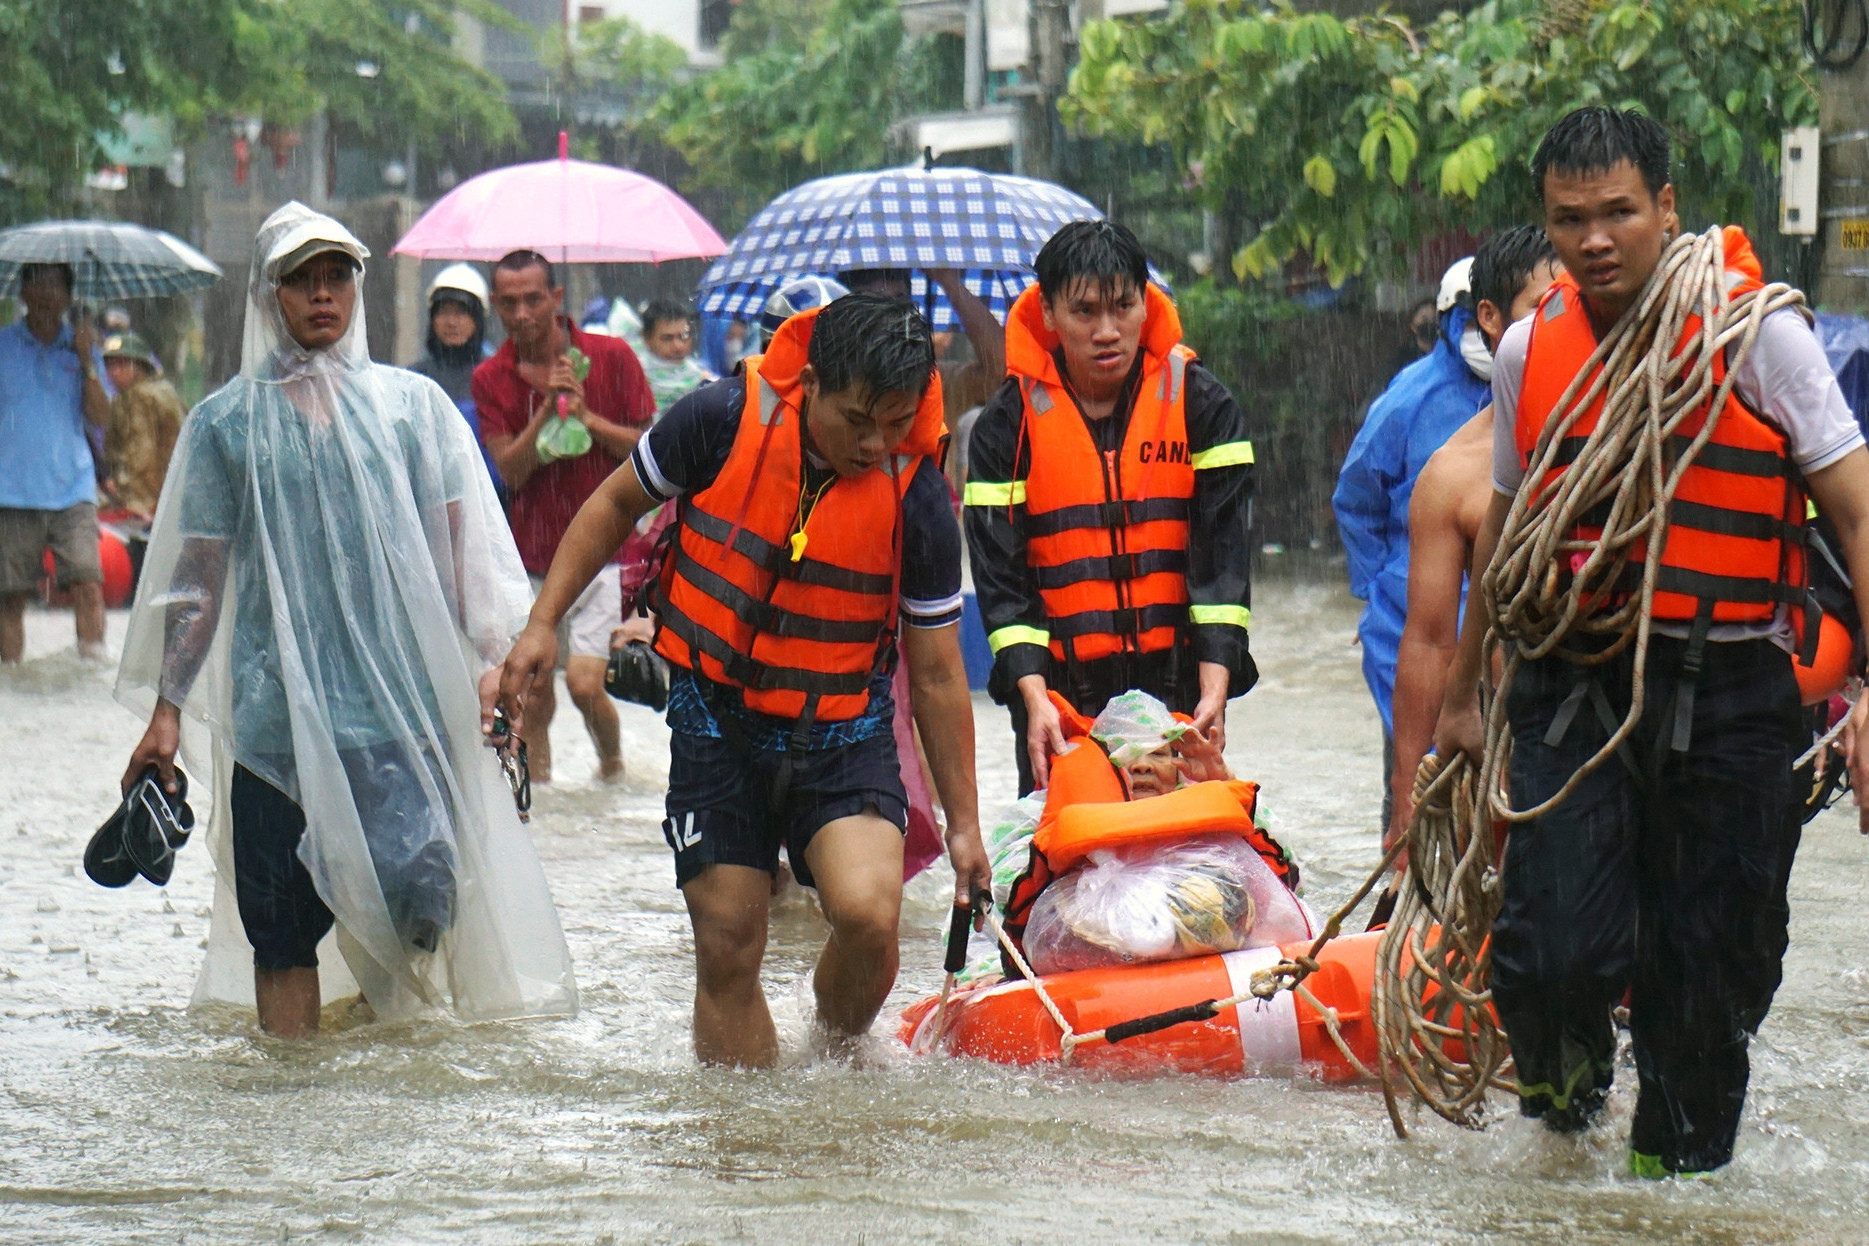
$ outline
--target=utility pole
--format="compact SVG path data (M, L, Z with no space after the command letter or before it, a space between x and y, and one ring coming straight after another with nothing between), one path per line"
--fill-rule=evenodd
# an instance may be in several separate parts
M1045 180L1057 180L1059 175L1056 145L1056 103L1066 88L1070 67L1068 42L1071 36L1070 0L1031 0L1030 17L1031 45L1030 64L1036 80L1015 91L1024 98L1021 153L1024 174Z
M1869 313L1869 58L1858 49L1851 53L1859 29L1852 22L1835 32L1829 47L1818 49L1822 75L1820 88L1821 148L1821 229L1818 237L1822 255L1815 292L1817 303L1826 309L1857 314ZM1840 17L1851 6L1834 6ZM1869 20L1869 14L1858 8L1862 20Z
M968 0L965 22L964 57L964 108L971 113L984 107L986 93L986 65L987 59L986 0Z

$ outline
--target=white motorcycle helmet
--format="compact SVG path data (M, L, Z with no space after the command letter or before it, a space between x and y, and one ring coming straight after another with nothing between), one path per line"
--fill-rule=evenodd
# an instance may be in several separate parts
M465 295L475 300L483 316L490 305L490 290L488 284L476 268L466 263L456 263L445 268L430 282L426 294L426 302L431 311L439 297Z

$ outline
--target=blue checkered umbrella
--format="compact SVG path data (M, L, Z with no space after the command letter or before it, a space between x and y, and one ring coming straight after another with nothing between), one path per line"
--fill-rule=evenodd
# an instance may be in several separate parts
M68 264L74 269L76 298L92 302L123 298L171 296L206 288L222 277L222 270L204 255L166 232L119 221L45 221L0 231L0 296L18 293L21 267L30 264Z
M702 278L700 307L704 314L755 320L767 296L786 279L807 275L833 276L852 269L890 268L915 270L910 281L916 306L926 306L928 286L923 269L961 269L966 285L1003 320L1012 302L1033 280L1031 262L1039 249L1061 225L1076 219L1099 219L1103 214L1084 197L1045 181L968 169L913 167L821 178L786 191L755 216ZM936 286L932 319L936 329L955 328L959 321Z

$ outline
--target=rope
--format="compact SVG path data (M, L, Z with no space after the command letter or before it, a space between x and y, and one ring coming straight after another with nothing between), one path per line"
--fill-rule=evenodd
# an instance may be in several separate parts
M1516 1095L1508 1044L1491 1007L1489 937L1502 901L1495 822L1526 823L1557 808L1631 737L1644 712L1648 647L1660 557L1641 557L1641 591L1616 605L1614 594L1632 560L1665 547L1671 503L1684 473L1711 438L1766 315L1804 302L1800 292L1779 283L1729 299L1722 233L1718 228L1672 242L1633 307L1608 333L1560 397L1536 444L1481 587L1490 615L1481 664L1486 706L1483 757L1425 758L1415 782L1416 809L1406 837L1410 863L1401 877L1397 907L1380 945L1372 1012L1377 1028L1385 1099L1395 1132L1407 1137L1398 1099L1402 1086L1446 1120L1475 1129L1483 1124L1489 1088ZM1552 656L1585 666L1604 664L1634 646L1630 709L1602 746L1548 799L1527 810L1512 809L1508 789L1512 741L1506 694L1524 663ZM1602 412L1569 466L1548 485L1566 439L1600 398ZM1704 410L1706 419L1677 456L1671 442L1685 422ZM1577 530L1604 515L1598 537L1579 540Z
M1619 605L1610 604L1632 558L1665 547L1670 506L1682 476L1711 437L1766 315L1804 303L1802 293L1778 283L1728 299L1722 233L1717 228L1672 242L1632 309L1617 322L1561 396L1538 441L1481 587L1490 612L1482 665L1486 711L1483 757L1425 758L1415 780L1415 812L1409 827L1305 953L1253 973L1246 992L1078 1035L990 909L985 923L1059 1029L1062 1064L1087 1042L1113 1042L1291 990L1317 1012L1350 1066L1381 1081L1392 1126L1406 1138L1399 1094L1403 1085L1444 1119L1475 1129L1484 1123L1488 1090L1516 1095L1507 1040L1491 1008L1489 939L1502 900L1494 822L1525 823L1557 808L1632 735L1643 713L1648 644L1660 557L1641 559L1641 590ZM1506 787L1512 749L1505 694L1524 663L1553 655L1581 665L1601 665L1634 645L1631 708L1603 746L1551 798L1526 811L1511 808ZM1373 1075L1343 1041L1336 1010L1322 1005L1303 983L1320 968L1317 958L1406 847L1410 861L1400 877L1396 908L1380 942L1371 1014L1379 1039L1379 1069ZM1573 462L1547 487L1565 438L1601 397L1602 411ZM1682 423L1704 409L1707 418L1678 456L1669 447ZM1585 540L1573 535L1594 514L1608 513L1598 537Z
M1537 441L1481 587L1491 614L1486 653L1504 652L1503 672L1488 701L1480 783L1496 816L1520 824L1553 810L1629 739L1644 711L1649 636L1660 558L1641 559L1641 590L1619 605L1608 604L1632 559L1665 546L1672 500L1683 475L1711 437L1766 315L1804 302L1801 292L1777 283L1728 300L1722 233L1717 227L1702 235L1682 235L1669 246L1634 307L1610 330L1561 396ZM1600 749L1552 796L1531 809L1514 810L1504 795L1511 750L1505 693L1523 663L1554 655L1582 665L1604 664L1634 645L1630 709ZM1600 397L1602 413L1569 467L1547 487L1567 436ZM1670 442L1685 421L1704 409L1707 418L1677 457ZM1606 509L1602 532L1596 539L1575 540L1575 530ZM1716 364L1729 350L1722 379L1715 385ZM1701 317L1694 334L1683 332L1691 316ZM1481 668L1489 683L1494 663L1486 661ZM1561 571L1581 557L1568 579ZM1581 649L1571 642L1591 638Z
M1303 984L1303 979L1319 967L1313 959L1395 856L1393 851L1376 873L1344 908L1339 910L1307 956L1254 972L1248 990L1223 998L1203 1001L1157 1015L1114 1024L1092 1031L1077 1033L1048 992L1041 977L1035 973L990 906L983 913L986 925L1060 1032L1060 1064L1070 1064L1078 1047L1099 1041L1112 1043L1184 1022L1211 1019L1227 1008L1269 998L1281 989L1291 990L1319 1015L1331 1040L1345 1059L1362 1077L1374 1080L1377 1075L1355 1055L1341 1031L1341 1019L1337 1010L1320 1002ZM934 1048L946 1035L938 1012L924 1050ZM1294 980L1284 981L1288 968L1298 974Z
M1792 767L1794 771L1801 768L1839 739L1848 724L1850 716L1847 712L1813 743L1811 747L1794 761Z
M1492 821L1477 794L1474 769L1463 753L1445 764L1433 754L1424 759L1415 779L1415 812L1405 836L1410 860L1399 882L1395 909L1379 943L1371 1013L1378 1035L1380 1077L1391 1122L1399 1138L1409 1136L1398 1102L1404 1086L1442 1118L1470 1128L1481 1124L1488 1087L1516 1094L1517 1086L1505 1073L1511 1052L1491 1006L1489 933L1501 903Z

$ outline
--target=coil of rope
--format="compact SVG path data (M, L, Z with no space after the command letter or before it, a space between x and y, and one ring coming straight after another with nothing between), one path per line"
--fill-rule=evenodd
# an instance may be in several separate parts
M1392 1126L1407 1137L1400 1101L1401 1086L1445 1119L1471 1128L1484 1124L1488 1089L1514 1093L1508 1045L1491 1008L1489 938L1501 901L1495 822L1524 823L1556 808L1630 736L1643 713L1647 649L1659 561L1643 559L1640 591L1618 605L1613 594L1632 559L1666 542L1669 508L1682 475L1708 440L1767 314L1803 303L1802 293L1778 283L1729 299L1721 230L1674 239L1632 309L1612 328L1559 400L1540 437L1482 585L1490 621L1483 647L1484 757L1425 758L1415 782L1416 810L1408 830L1357 895L1361 898L1404 846L1408 852L1395 910L1380 945L1372 1017L1378 1029L1380 1071ZM1634 645L1634 687L1628 714L1604 745L1553 797L1527 810L1512 809L1508 789L1512 730L1505 714L1506 692L1524 662L1551 656L1589 665L1604 663ZM1253 987L1290 990L1316 968L1312 955L1262 970ZM1603 411L1569 468L1547 485L1563 444L1600 396ZM1670 445L1684 423L1703 408L1708 418L1676 455ZM1595 539L1577 539L1576 529L1607 509L1607 520ZM1716 384L1714 363L1724 353L1727 367ZM1683 332L1694 315L1701 321L1691 336Z
M1400 1138L1409 1136L1399 1100L1407 1090L1444 1119L1472 1129L1482 1125L1488 1088L1516 1094L1517 1084L1509 1078L1510 1048L1491 1007L1489 934L1501 902L1495 834L1474 784L1474 768L1463 753L1445 764L1431 753L1418 770L1414 787L1414 813L1404 840L1409 858L1399 883L1395 907L1378 947L1371 1015L1378 1034L1378 1067L1391 1123Z
M1388 1114L1399 1137L1409 1136L1401 1105L1402 1088L1445 1119L1473 1129L1485 1124L1488 1090L1516 1094L1507 1040L1492 1010L1489 937L1502 900L1496 823L1525 823L1558 807L1631 736L1643 714L1647 651L1660 560L1640 556L1666 543L1670 506L1683 474L1709 440L1767 314L1804 303L1802 293L1779 283L1729 298L1722 233L1718 228L1673 240L1633 306L1606 335L1557 403L1540 436L1481 587L1489 616L1483 651L1484 752L1477 764L1465 754L1424 760L1415 781L1415 811L1409 827L1304 954L1253 972L1247 991L1078 1035L990 911L986 923L1061 1031L1061 1060L1089 1041L1113 1042L1215 1015L1223 1008L1290 989L1317 1012L1352 1065L1367 1074L1337 1032L1336 1017L1304 987L1321 951L1407 849L1396 907L1380 943L1372 1011ZM1512 730L1505 714L1506 692L1525 662L1552 656L1588 666L1605 663L1634 646L1632 699L1624 721L1556 794L1530 809L1513 809L1508 790ZM1564 442L1600 398L1601 412L1569 467L1547 484ZM1627 569L1639 559L1641 590L1618 602ZM1672 447L1683 424L1704 409L1705 421L1676 453ZM1606 512L1599 535L1584 539L1576 531ZM1725 356L1724 374L1716 381L1715 361Z
M1561 396L1538 439L1481 586L1491 619L1482 671L1487 687L1484 754L1478 779L1493 815L1518 824L1540 817L1570 798L1580 783L1624 745L1644 713L1649 638L1660 560L1640 555L1666 544L1671 504L1682 477L1711 437L1767 314L1803 304L1803 293L1779 282L1728 298L1722 232L1716 227L1701 235L1682 235L1669 246L1634 306L1607 334ZM1530 809L1513 809L1505 794L1511 747L1505 695L1522 664L1551 656L1586 665L1604 664L1634 647L1631 703L1620 726L1553 796ZM1574 428L1600 398L1602 412L1566 471L1547 483ZM1640 589L1618 605L1615 599L1630 563L1640 558ZM1702 410L1707 418L1676 454L1672 448L1683 423ZM1581 539L1576 531L1607 510L1599 535ZM1715 384L1715 363L1725 357L1724 376ZM1701 319L1692 336L1684 334L1690 317ZM1494 686L1494 654L1504 657ZM1581 649L1571 643L1582 636L1592 639Z

